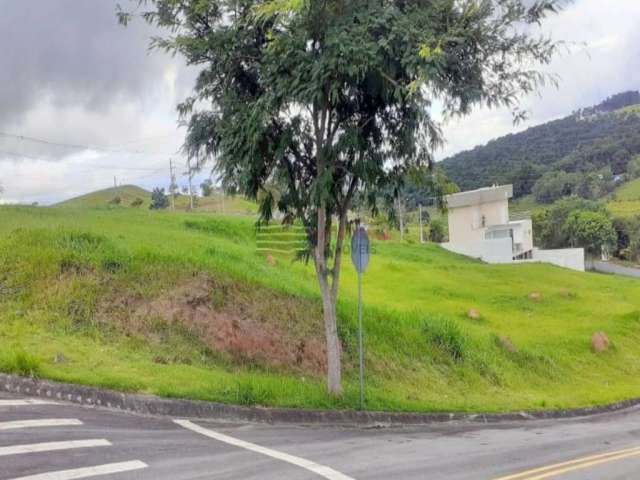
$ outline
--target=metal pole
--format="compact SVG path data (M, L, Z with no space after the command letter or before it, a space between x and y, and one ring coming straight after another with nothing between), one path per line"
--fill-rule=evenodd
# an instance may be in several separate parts
M358 314L359 336L359 367L360 389L360 409L363 410L364 408L364 366L363 343L362 311L362 275L359 271L358 276Z

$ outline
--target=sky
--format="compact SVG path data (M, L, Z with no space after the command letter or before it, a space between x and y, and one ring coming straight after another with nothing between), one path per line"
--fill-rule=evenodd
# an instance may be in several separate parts
M139 20L125 28L117 24L115 14L116 0L0 0L0 44L4 46L0 61L0 184L3 188L0 202L10 202L50 204L80 194L111 186L132 183L145 187L169 186L169 158L174 160L179 175L185 171L185 159L178 153L185 131L179 125L175 106L191 92L198 71L192 67L188 68L180 58L147 49L149 37L159 33ZM478 108L465 118L447 120L443 126L446 144L435 156L440 159L503 135L570 114L576 109L598 103L611 94L640 87L640 0L576 0L546 22L543 32L555 39L567 41L567 47L544 70L560 75L560 87L548 87L522 100L522 105L529 113L529 119L514 127L509 110ZM178 183L186 186L186 177L179 176ZM196 181L208 176L206 171Z

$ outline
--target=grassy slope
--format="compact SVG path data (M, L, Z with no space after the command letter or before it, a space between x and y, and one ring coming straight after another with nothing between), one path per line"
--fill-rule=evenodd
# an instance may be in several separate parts
M206 350L190 333L163 325L160 337L130 334L95 320L103 301L131 291L144 298L154 298L200 271L247 285L269 304L272 290L304 302L318 303L313 271L302 264L280 261L273 267L256 253L251 219L127 209L75 211L71 216L66 209L0 208L0 369L25 372L33 366L43 377L179 397L186 397L238 403L308 407L354 407L357 403L355 312L356 275L346 261L339 314L346 361L346 395L338 401L324 394L323 379L253 361L243 361ZM370 268L364 278L368 408L422 411L447 410L484 411L576 407L640 396L640 283L636 280L569 271L546 265L489 266L448 253L436 246L402 245L396 242L376 242ZM597 330L605 330L615 347L604 355L590 353L590 336ZM509 336L519 350L512 354L496 346L496 335ZM301 330L321 321L311 310L296 319ZM483 318L477 322L464 317L468 308L478 308ZM52 358L61 351L69 361L57 365ZM159 356L174 355L172 362L154 362ZM527 298L533 290L543 295L538 302ZM203 229L185 228L185 221L202 225ZM285 313L274 308L270 315L277 317Z
M92 207L107 206L114 197L119 196L123 206L128 206L137 198L144 200L144 205L148 207L151 195L151 192L134 185L124 185L116 188L113 187L93 192L64 201L59 203L58 206L73 207Z
M614 215L624 217L640 215L640 179L635 179L622 185L616 189L613 196L614 200L608 202L607 207Z
M130 207L132 202L139 197L144 203L138 208L148 208L151 198L151 192L134 185L126 185L115 188L109 188L93 192L64 201L56 205L62 207L92 207L90 208L113 206L108 203L118 195L121 199L120 207ZM214 192L211 196L197 198L196 210L235 215L255 214L257 210L256 204L238 196L225 196ZM189 199L187 195L177 194L176 199L176 210L187 210L189 206Z

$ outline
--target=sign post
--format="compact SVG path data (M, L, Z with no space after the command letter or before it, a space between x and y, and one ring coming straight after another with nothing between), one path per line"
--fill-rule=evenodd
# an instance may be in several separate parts
M352 262L358 274L358 307L359 367L360 391L360 410L364 409L364 362L363 339L362 314L362 274L368 266L370 254L370 248L368 236L364 227L359 226L354 233L351 242L351 254Z

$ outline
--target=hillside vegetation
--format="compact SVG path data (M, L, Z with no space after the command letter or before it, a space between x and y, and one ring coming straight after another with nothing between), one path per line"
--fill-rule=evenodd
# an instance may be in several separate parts
M545 183L555 183L561 195L563 189L587 198L594 198L609 193L608 186L613 184L609 177L626 174L629 162L640 153L640 92L625 92L613 96L598 105L580 110L566 117L529 128L522 132L501 137L468 151L461 152L440 162L449 177L463 190L478 188L494 184L514 183L515 196L526 195L533 191L536 183L548 173ZM540 197L545 198L545 192L541 192Z
M340 326L346 370L346 394L339 400L325 394L322 320L313 268L281 257L267 259L257 253L252 218L125 208L87 209L1 207L0 212L0 370L164 396L237 403L311 408L324 407L357 407L356 276L348 261L341 289ZM403 411L488 411L574 407L604 403L640 396L640 283L636 280L569 271L546 265L487 265L446 252L437 246L374 240L371 264L364 278L367 408ZM590 349L591 334L603 330L614 345L609 351L595 355ZM480 314L479 320L466 317L472 307Z

